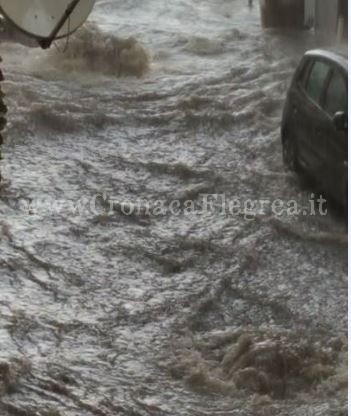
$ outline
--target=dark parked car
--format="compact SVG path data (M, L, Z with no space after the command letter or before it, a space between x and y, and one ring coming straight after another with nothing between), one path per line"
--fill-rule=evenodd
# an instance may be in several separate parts
M328 195L345 207L347 206L348 168L348 86L347 54L322 50L314 50L306 52L297 69L288 93L283 115L281 131L284 163L292 170L305 173L312 177Z

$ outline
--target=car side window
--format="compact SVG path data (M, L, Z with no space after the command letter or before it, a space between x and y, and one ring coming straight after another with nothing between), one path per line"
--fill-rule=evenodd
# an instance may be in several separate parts
M302 87L304 87L306 83L307 75L308 77L311 61L310 59L305 59L301 65L300 66L299 71L297 75L296 82Z
M336 112L342 111L347 113L347 107L348 97L346 84L345 80L339 70L335 69L331 78L328 86L326 92L324 108L329 115L333 117Z
M319 103L331 67L328 63L323 61L318 60L314 62L307 81L306 88L306 93L314 102Z
M302 88L306 88L306 85L308 77L310 73L311 66L313 65L313 61L311 59L307 59L301 72L299 79L300 86L302 86Z

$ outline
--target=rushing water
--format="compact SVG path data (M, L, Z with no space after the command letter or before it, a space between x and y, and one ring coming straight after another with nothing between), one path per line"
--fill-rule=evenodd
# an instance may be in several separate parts
M61 416L92 415L346 415L346 351L347 249L345 224L336 214L275 216L267 206L258 216L222 214L218 200L211 214L158 215L145 213L123 214L139 200L192 201L199 206L203 194L220 194L229 199L295 200L308 210L311 190L282 166L279 127L282 107L289 80L302 52L315 44L313 34L261 30L257 3L252 9L242 0L175 0L168 2L157 0L99 0L89 23L68 41L47 52L10 43L2 43L3 67L7 80L4 84L10 112L2 172L4 177L0 197L0 414ZM115 201L108 211L101 196L97 199L99 212L90 211L74 216L67 203L54 215L45 204L38 204L42 199L79 201L101 194Z

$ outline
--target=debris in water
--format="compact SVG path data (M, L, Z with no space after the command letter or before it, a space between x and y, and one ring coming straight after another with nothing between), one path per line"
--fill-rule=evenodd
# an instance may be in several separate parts
M340 346L337 342L330 341L323 346L320 341L315 341L301 334L286 331L258 330L249 328L233 332L231 338L228 334L221 338L201 340L193 340L192 348L180 349L175 354L175 359L170 363L169 368L173 376L184 380L191 389L208 393L218 393L234 395L242 394L266 396L275 399L293 398L298 393L313 389L321 383L329 379L334 380L339 386L343 384L337 374L338 363L341 359ZM345 344L341 349L345 350Z
M14 390L16 387L20 378L20 377L24 375L30 371L30 366L28 362L23 359L14 358L9 360L0 360L0 397L5 394Z

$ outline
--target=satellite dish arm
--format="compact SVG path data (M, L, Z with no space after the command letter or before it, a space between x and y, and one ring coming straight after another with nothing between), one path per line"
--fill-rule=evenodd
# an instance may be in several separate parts
M38 42L40 46L44 49L48 49L56 38L58 34L62 28L65 23L70 17L81 0L72 0L72 1L67 7L64 13L51 33L47 38L39 40Z

